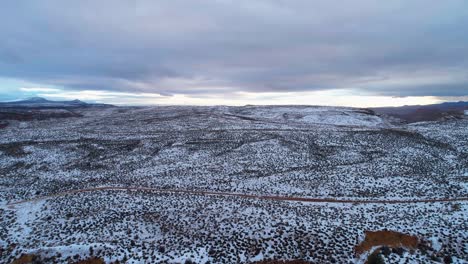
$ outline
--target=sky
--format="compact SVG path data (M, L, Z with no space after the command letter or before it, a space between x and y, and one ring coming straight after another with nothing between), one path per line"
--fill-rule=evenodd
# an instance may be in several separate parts
M287 104L336 105L365 107L413 104L427 104L448 101L468 100L468 0L429 1L425 0L221 0L99 0L64 1L60 0L17 0L3 2L0 11L0 101L37 96L53 99L80 99L85 101L118 104L181 104L202 105Z

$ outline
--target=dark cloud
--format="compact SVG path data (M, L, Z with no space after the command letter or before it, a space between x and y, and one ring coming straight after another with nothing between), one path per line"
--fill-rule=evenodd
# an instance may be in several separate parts
M53 85L75 90L84 89L129 92L148 92L168 95L172 94L209 95L231 93L236 91L271 92L347 89L351 91L393 96L431 95L438 96L457 96L468 95L468 76L462 73L468 69L468 35L465 30L468 23L468 3L464 0L431 1L415 0L384 1L376 0L344 1L279 1L275 0L243 1L210 1L206 0L182 1L141 1L105 0L99 1L19 0L2 3L0 30L2 37L0 44L0 76Z

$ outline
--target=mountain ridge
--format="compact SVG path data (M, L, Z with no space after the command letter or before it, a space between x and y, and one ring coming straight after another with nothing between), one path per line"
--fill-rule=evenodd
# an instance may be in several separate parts
M381 107L369 108L379 114L384 114L390 116L395 117L410 123L425 121L435 121L446 118L456 118L464 115L464 111L468 109L468 102L464 101L460 101L456 102L445 102L437 104L423 105L408 105L397 107Z
M4 102L0 102L0 107L9 108L66 108L89 107L109 107L114 106L109 104L95 103L90 103L84 102L78 99L70 100L57 101L49 100L45 98L41 97L30 97L22 100Z

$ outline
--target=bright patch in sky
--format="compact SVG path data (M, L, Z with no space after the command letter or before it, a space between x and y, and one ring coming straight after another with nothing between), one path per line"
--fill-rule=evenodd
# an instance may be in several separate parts
M51 88L35 84L14 80L4 80L0 79L0 83L11 85L8 91L13 97L8 100L37 96L44 97L51 100L70 100L77 99L90 102L96 102L109 103L119 105L152 105L156 104L165 105L244 105L248 104L259 105L327 105L362 107L393 106L424 104L430 104L442 102L441 98L433 96L410 96L404 97L378 96L366 94L360 95L356 95L346 90L335 90L300 92L264 92L260 93L250 92L234 92L226 96L210 95L212 96L202 96L190 94L186 94L164 95L156 93L150 93L134 92L134 93L103 90L71 90L57 87ZM468 100L466 97L448 97L443 99L448 100L463 99Z
M441 100L432 96L420 97L403 97L395 98L387 96L357 96L353 95L343 96L337 96L338 91L297 92L293 93L255 93L239 92L225 98L220 98L216 96L199 98L189 95L178 94L171 96L164 96L152 93L129 93L106 91L94 91L90 90L78 91L62 91L55 89L50 89L51 91L41 91L35 95L54 100L66 100L79 99L84 101L97 102L104 102L119 105L151 105L155 104L168 105L243 105L247 104L260 105L327 105L344 106L363 107L394 106L437 103Z

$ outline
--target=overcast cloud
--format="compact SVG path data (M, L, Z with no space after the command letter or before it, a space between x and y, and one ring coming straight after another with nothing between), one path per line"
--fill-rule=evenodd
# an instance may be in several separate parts
M425 0L396 0L392 1L370 0L345 1L289 0L204 1L200 0L136 1L111 0L107 1L16 0L3 2L0 11L0 77L13 79L76 91L105 91L143 94L148 93L169 96L180 94L194 97L225 96L239 92L256 93L305 92L340 89L355 95L365 94L402 97L409 96L468 96L468 0L429 1Z

